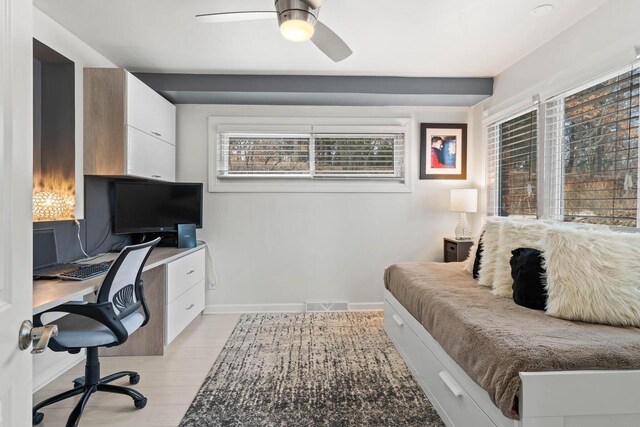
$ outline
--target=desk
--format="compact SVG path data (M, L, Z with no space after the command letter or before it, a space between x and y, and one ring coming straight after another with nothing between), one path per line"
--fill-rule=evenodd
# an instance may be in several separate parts
M188 249L157 247L151 253L143 269L142 278L145 284L145 296L150 312L149 322L130 336L124 344L114 347L100 349L100 356L120 355L124 356L145 355L162 355L167 344L204 309L205 271L204 243L199 243L196 248ZM38 314L68 301L85 299L92 301L105 276L105 274L85 281L37 280L33 282L33 313ZM76 354L47 351L33 357L33 379L34 391L39 389L84 359L84 351ZM91 261L96 263L115 259L118 254L107 254ZM183 306L192 306L191 311L184 311Z
M33 315L37 314L61 304L96 292L104 279L103 275L82 281L56 280L34 280L33 285ZM144 272L163 265L204 248L204 243L198 243L196 248L186 249L159 247L154 248L147 261L143 269ZM118 253L110 253L102 256L91 261L91 263L96 263L113 260L117 257Z

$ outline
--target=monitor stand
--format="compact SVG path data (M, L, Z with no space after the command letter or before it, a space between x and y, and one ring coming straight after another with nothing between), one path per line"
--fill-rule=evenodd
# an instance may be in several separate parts
M132 235L132 239L134 244L139 244L147 242L155 239L160 237L161 239L157 246L160 247L178 247L178 232L157 232L155 233L140 233Z

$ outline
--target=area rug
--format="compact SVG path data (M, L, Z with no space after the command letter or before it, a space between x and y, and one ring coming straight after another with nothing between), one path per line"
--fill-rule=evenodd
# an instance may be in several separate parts
M445 426L414 379L382 328L383 312L347 312L342 313L258 314L243 315L181 422L180 427L230 426Z

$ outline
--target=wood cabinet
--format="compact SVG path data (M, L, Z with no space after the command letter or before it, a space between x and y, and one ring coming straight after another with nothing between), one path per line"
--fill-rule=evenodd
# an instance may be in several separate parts
M176 107L124 69L112 68L85 68L84 73L84 174L88 175L136 177L168 181L175 181L176 129Z

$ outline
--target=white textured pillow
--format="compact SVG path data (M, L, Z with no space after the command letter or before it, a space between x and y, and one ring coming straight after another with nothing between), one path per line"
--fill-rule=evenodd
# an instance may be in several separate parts
M542 246L545 235L545 231L549 228L549 224L538 220L508 220L504 221L500 229L498 246L498 250L495 258L495 262L492 294L499 296L512 298L513 294L512 286L513 282L511 271L510 261L512 256L512 251L519 248L530 248L539 250L543 250Z
M463 269L471 274L473 274L473 269L476 255L478 247L478 241L476 240L471 247L467 258L463 263Z
M483 244L483 251L480 263L478 284L484 286L491 287L493 283L494 277L495 262L499 243L499 234L502 220L493 218L487 220L484 227Z
M545 250L543 254L547 276L546 288L548 293L547 314L558 318L619 326L633 326L640 327L640 234L574 229L556 226L549 229L546 234L544 244Z

